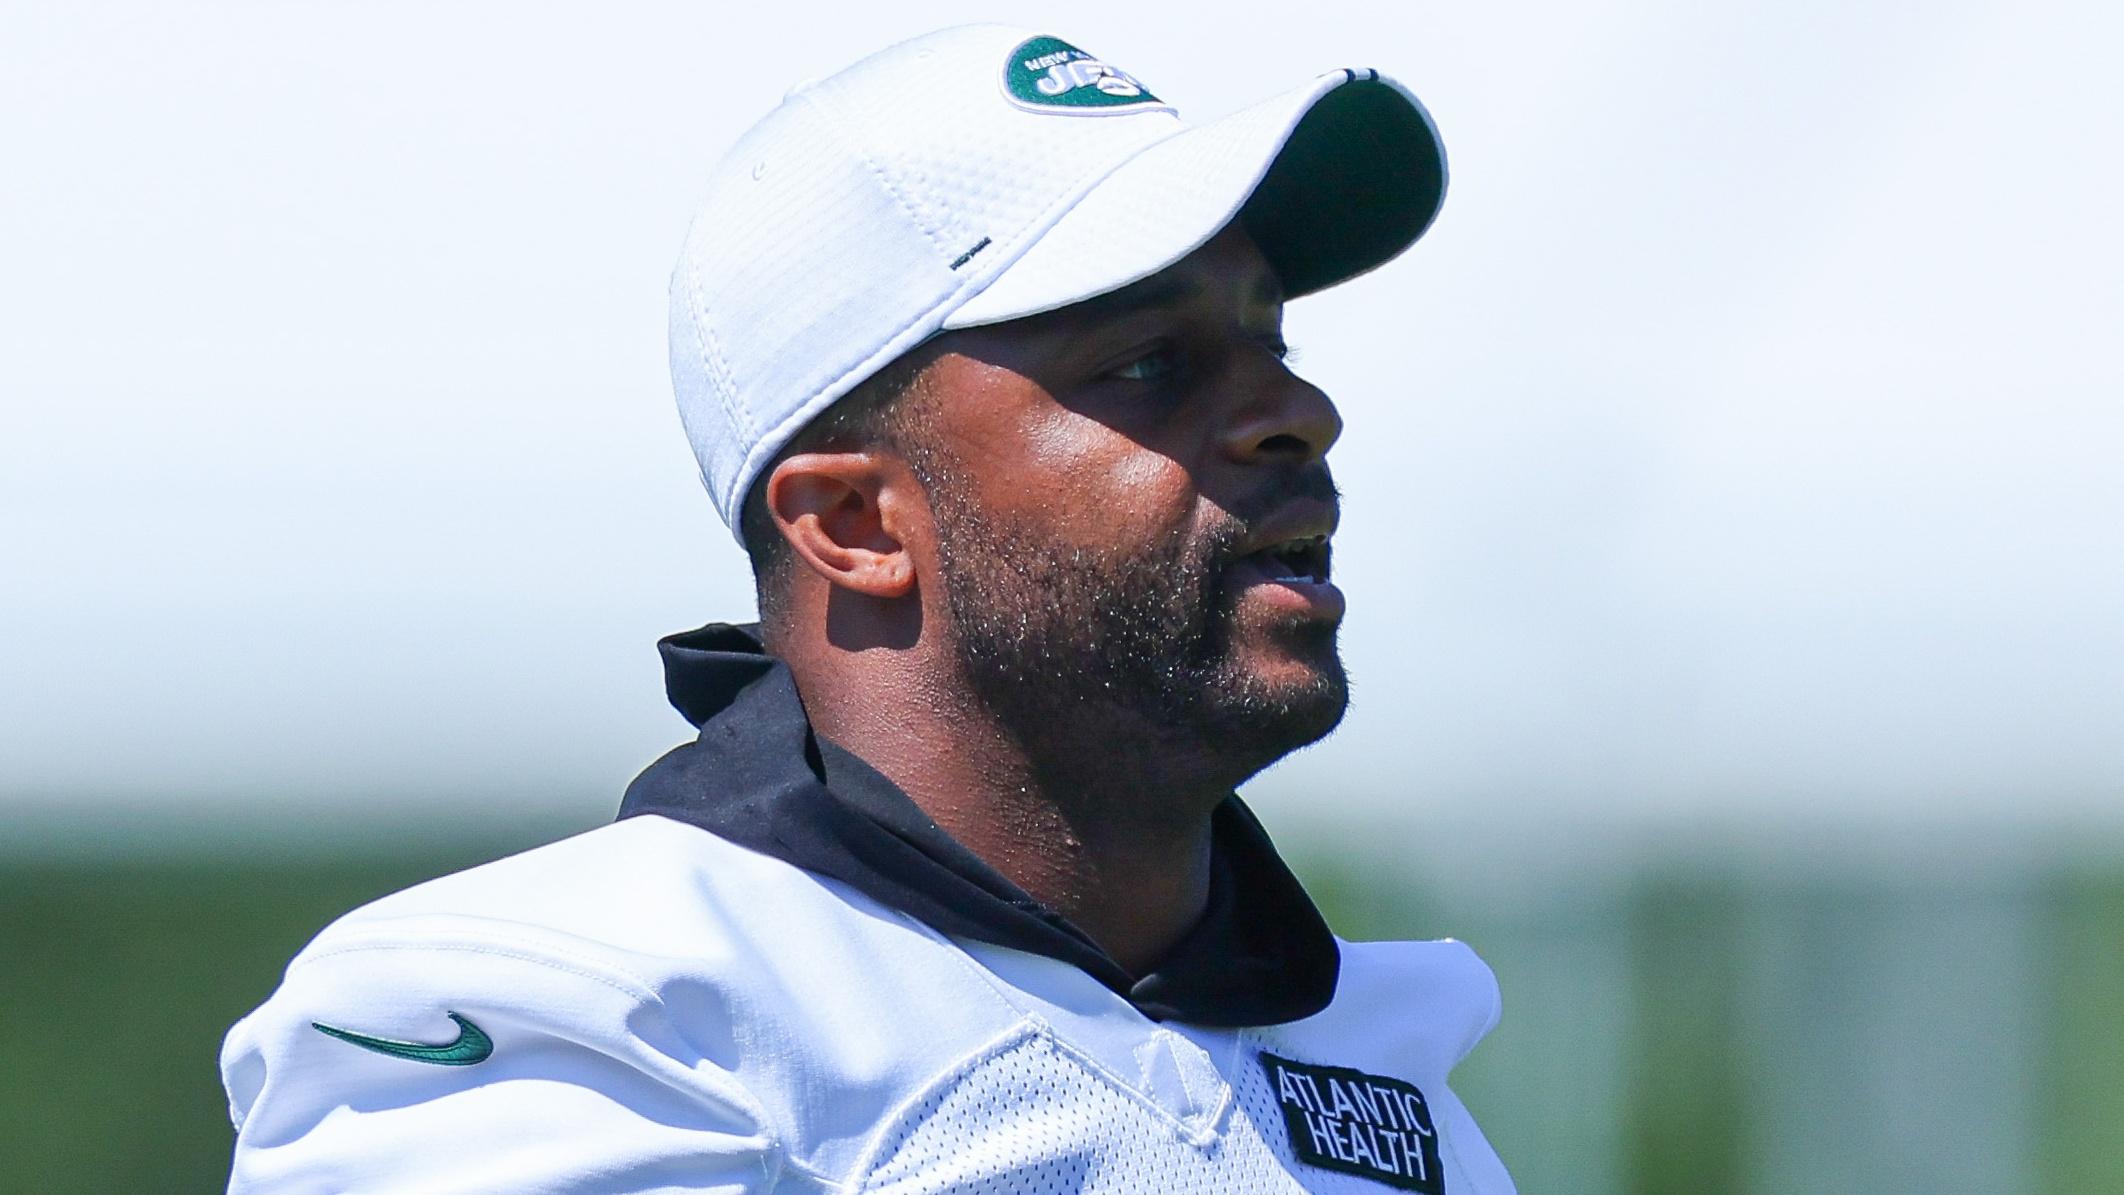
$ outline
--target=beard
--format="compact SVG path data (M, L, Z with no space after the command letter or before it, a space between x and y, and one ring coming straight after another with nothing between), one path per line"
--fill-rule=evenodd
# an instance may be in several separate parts
M1101 552L1056 540L1041 527L996 520L975 506L946 478L927 486L937 526L943 589L953 622L955 659L974 697L1021 744L1047 778L1073 784L1214 779L1226 789L1333 730L1348 705L1348 686L1331 621L1278 625L1264 637L1277 650L1306 664L1303 680L1273 681L1250 668L1236 638L1238 593L1225 582L1246 538L1246 520L1232 514L1205 528L1181 528L1148 545ZM1298 487L1300 492L1334 494L1323 469ZM1263 513L1293 495L1286 487L1258 504Z

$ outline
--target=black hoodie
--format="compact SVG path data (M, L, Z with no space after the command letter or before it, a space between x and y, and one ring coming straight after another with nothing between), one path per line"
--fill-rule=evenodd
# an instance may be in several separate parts
M669 700L701 733L650 766L628 787L618 816L661 815L842 882L949 935L1041 954L1078 967L1126 999L1147 1017L1213 1026L1266 1025L1302 1019L1326 1007L1334 995L1339 959L1335 938L1250 811L1233 794L1213 811L1210 892L1203 917L1152 972L1135 977L1065 917L1041 904L952 838L889 780L856 756L812 731L788 668L764 652L753 625L714 624L660 641Z

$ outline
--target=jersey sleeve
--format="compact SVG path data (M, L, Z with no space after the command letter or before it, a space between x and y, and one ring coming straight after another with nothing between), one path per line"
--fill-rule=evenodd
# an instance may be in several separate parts
M229 1032L220 1061L236 1133L230 1192L524 1192L765 1191L774 1184L780 1151L764 1110L732 1074L733 1028L709 991L659 989L597 952L453 918L415 918L409 923L328 932L293 962L279 991Z

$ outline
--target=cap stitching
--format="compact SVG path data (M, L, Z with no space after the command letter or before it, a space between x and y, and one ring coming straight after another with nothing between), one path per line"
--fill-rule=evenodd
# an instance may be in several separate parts
M1201 126L1192 126L1180 123L1164 135L1137 147L1080 177L1072 187L1058 196L1022 225L998 247L1003 250L1002 265L991 264L989 276L976 293L984 291L1025 256L1068 214L1109 178L1133 161L1157 146Z
M722 498L725 507L734 511L743 491L755 480L753 474L760 464L782 448L788 437L784 433L807 424L861 381L912 347L915 342L901 343L909 331L931 320L942 321L939 312L951 301L949 295L892 332L872 354L835 377L807 398L774 425L766 436L754 436L752 445ZM732 530L742 536L738 521L733 518L729 523Z
M748 420L742 424L752 445L721 499L723 508L734 513L759 463L780 449L784 431L812 418L851 388L850 377L858 379L882 366L881 355L890 349L894 358L906 349L894 347L908 331L933 317L968 288L964 282L892 332L880 349L840 374L801 403L797 410L776 423L767 437L759 437ZM819 112L821 126L869 172L913 226L939 253L950 252L941 227L904 192L874 157L842 130L841 123L826 101L813 91L806 91L789 97ZM812 405L828 394L835 396L814 409ZM738 519L727 520L734 531L738 528Z
M859 141L844 132L841 121L825 101L814 93L808 92L797 98L820 112L822 124L830 135L874 176L879 184L915 227L939 252L951 252L943 237L941 223L927 206L903 191L894 178Z
M710 321L705 318L700 272L699 254L689 248L686 257L687 271L688 319L693 325L701 345L700 356L704 374L733 428L748 440L757 431L751 420L737 408L735 380Z

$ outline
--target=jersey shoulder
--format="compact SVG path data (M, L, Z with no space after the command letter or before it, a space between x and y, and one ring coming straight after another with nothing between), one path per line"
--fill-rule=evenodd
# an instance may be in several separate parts
M661 1157L692 1139L722 1143L733 1167L755 1175L818 1163L821 1144L864 1133L906 1090L1015 1021L1017 1014L948 940L840 884L670 820L645 815L418 885L358 908L327 927L291 962L279 990L228 1033L221 1061L238 1136L238 1168L277 1182L274 1158L298 1159L326 1174L349 1173L347 1157L420 1150L440 1124L461 1132L504 1131L499 1119L546 1134L549 1153L579 1138L584 1165L614 1165L613 1147L637 1159ZM904 1032L888 1032L897 1008L953 1008L954 1018L903 1018ZM467 1058L458 1066L421 1056L446 1044ZM809 1107L805 1092L836 1090L832 1107ZM591 1108L627 1112L623 1119L590 1115ZM377 1114L349 1120L350 1106Z
M1453 938L1428 941L1340 942L1341 966L1334 1001L1318 1015L1278 1028L1275 1034L1301 1048L1357 1059L1442 1080L1498 1022L1503 1004L1494 971L1466 944Z

